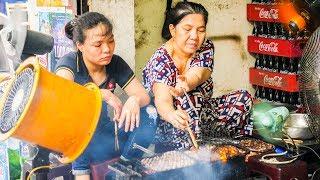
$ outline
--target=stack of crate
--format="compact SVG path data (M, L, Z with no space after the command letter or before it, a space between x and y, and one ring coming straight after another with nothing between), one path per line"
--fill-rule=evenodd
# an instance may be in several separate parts
M300 105L298 78L299 63L302 53L302 49L308 37L307 33L301 32L298 34L294 34L288 31L282 23L284 23L279 16L279 14L281 4L277 4L272 0L253 0L253 2L247 5L247 19L252 22L254 26L252 35L248 36L248 51L254 55L256 59L254 68L250 68L250 75L249 79L251 84L255 87L255 97L263 100L294 105Z

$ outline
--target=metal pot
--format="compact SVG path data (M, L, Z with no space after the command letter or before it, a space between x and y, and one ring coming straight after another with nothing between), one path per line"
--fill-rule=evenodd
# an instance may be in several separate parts
M291 138L296 139L300 139L302 140L314 138L308 126L308 123L309 117L307 114L293 113L294 114L290 114L283 126L283 131L291 137Z

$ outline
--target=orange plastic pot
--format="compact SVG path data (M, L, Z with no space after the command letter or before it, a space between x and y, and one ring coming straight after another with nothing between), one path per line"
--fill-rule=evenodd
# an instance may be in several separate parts
M62 162L67 163L71 162L77 158L84 150L90 141L99 120L102 103L100 91L98 87L91 83L86 84L85 87L60 77L48 71L37 63L31 63L20 66L16 72L16 77L11 80L10 84L1 100L0 107L0 116L3 116L6 101L14 83L21 72L27 68L32 69L35 74L31 92L26 104L20 116L10 130L0 133L0 140L4 140L10 137L13 137L30 143L39 145L46 148L63 155Z

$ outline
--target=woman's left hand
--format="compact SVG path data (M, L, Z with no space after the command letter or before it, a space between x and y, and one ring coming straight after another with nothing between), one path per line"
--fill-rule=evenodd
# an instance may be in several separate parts
M170 94L175 97L178 97L184 95L184 91L189 91L189 87L187 82L187 78L183 75L178 75L177 78L175 87L170 87Z
M123 106L121 114L119 121L119 127L121 128L123 125L124 123L125 132L128 132L128 130L133 131L135 127L139 127L140 119L140 110L139 99L135 96L130 96L127 100L125 104Z

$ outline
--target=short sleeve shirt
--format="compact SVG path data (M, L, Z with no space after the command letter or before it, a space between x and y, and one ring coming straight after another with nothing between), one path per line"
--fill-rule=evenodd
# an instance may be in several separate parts
M110 63L106 67L106 71L107 77L104 82L99 85L99 88L103 88L108 89L113 91L115 88L115 83L119 85L123 89L128 85L135 76L134 73L127 63L118 55L113 55ZM81 53L71 52L60 58L56 66L55 71L57 71L60 69L65 69L71 72L74 76L74 81L77 83L82 85L92 81L81 55Z
M147 90L153 95L152 86L156 83L161 83L165 84L169 86L175 87L176 83L176 79L179 74L177 67L175 65L173 60L167 51L163 44L152 56L143 70L143 75L144 85ZM211 77L209 79L188 93L190 99L192 104L190 104L187 96L182 96L178 98L174 98L174 104L175 106L179 105L188 113L191 118L192 122L190 122L192 129L196 134L200 134L199 119L199 115L204 107L210 106L209 100L213 93L213 81ZM184 131L175 128L169 123L165 121L160 121L159 125L157 130L156 141L165 142L175 142L175 149L179 149L188 148L190 144L187 139L188 139ZM199 49L195 53L187 67L187 68L200 67L206 68L213 72L214 60L213 62L214 48L212 40L206 40Z

